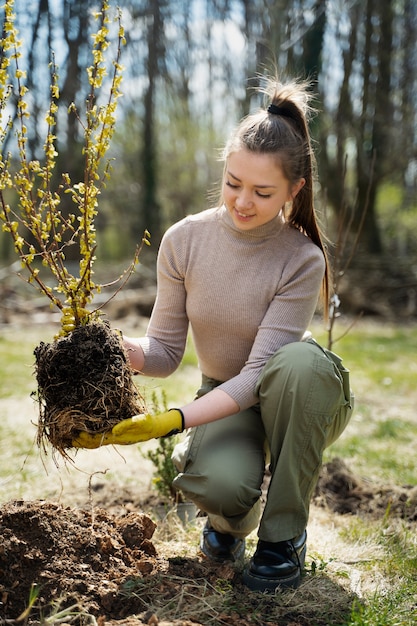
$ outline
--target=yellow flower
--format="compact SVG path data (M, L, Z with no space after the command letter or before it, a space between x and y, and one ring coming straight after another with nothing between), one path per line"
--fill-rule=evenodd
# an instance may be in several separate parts
M51 77L49 108L45 114L47 129L43 161L31 160L27 156L29 107L27 96L28 88L22 84L26 77L25 71L19 67L22 43L18 40L13 11L14 0L4 0L5 21L0 46L3 52L0 61L0 114L5 111L12 92L11 86L17 79L17 130L11 119L0 128L0 146L10 130L16 131L18 151L17 159L19 163L17 170L11 173L11 162L8 156L0 156L0 217L4 231L11 233L15 248L23 265L29 272L28 282L34 282L50 300L51 304L62 310L62 333L69 332L78 325L88 323L92 315L86 307L100 288L92 279L96 245L96 230L94 222L98 212L98 199L110 170L109 163L102 164L115 129L117 101L121 94L120 90L122 67L119 62L120 49L124 42L124 31L121 25L121 12L117 11L118 27L118 43L116 59L112 61L113 69L109 82L109 93L104 105L98 107L94 102L101 102L98 92L107 76L106 52L109 48L109 1L103 0L101 11L95 13L100 25L92 40L92 65L86 69L91 88L84 119L73 103L68 108L68 114L74 115L84 135L83 153L85 157L85 168L82 180L73 184L68 174L64 173L56 188L52 188L53 180L52 174L57 162L56 136L52 131L56 125L60 95L56 67L53 59L49 65ZM72 276L65 264L65 248L73 243L78 246L80 258L78 275ZM59 209L63 193L70 193L75 207L74 212L64 217ZM1 195L7 187L12 187L18 196L17 206L12 210ZM46 268L53 274L55 287L49 287L41 276ZM38 259L42 263L42 272L32 264Z

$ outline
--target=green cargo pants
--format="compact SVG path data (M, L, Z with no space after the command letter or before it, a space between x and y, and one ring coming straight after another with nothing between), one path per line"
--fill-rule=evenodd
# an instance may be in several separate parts
M313 339L285 345L267 362L257 384L258 404L235 415L189 430L184 440L174 448L173 460L179 473L174 480L174 486L206 513L215 529L243 539L259 525L258 536L265 541L276 542L292 538L300 534L307 525L311 497L318 478L324 449L337 439L346 426L352 414L353 398L349 383L349 373L337 355L320 347ZM261 504L261 486L264 478L265 468L269 462L271 476L265 504ZM203 395L220 383L203 376L203 384L196 397Z

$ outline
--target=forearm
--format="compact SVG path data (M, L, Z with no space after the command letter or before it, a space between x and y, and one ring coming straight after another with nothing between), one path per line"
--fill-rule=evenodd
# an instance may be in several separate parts
M236 413L240 410L239 406L228 394L221 390L217 389L213 389L212 391L186 405L181 407L184 417L184 424L185 428L194 427L220 419Z
M173 409L156 415L148 414L139 414L123 420L114 426L111 430L106 432L79 432L72 442L72 447L93 449L106 445L126 445L146 441L155 438L163 437L181 432L186 428L203 424L226 417L237 412L240 408L233 399L221 390L215 389L206 395L179 409Z
M145 359L142 347L139 343L138 339L135 339L124 336L123 339L124 346L127 353L130 364L133 370L140 372L143 370Z
M184 427L188 428L211 422L237 413L240 409L239 405L224 391L217 389L213 389L212 391L186 405L181 407L184 417ZM141 372L144 366L145 359L143 351L138 339L131 338L124 336L124 344L132 369L136 371Z

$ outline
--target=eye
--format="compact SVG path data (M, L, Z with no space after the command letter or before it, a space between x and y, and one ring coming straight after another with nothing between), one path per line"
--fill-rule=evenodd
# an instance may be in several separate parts
M233 189L237 189L238 187L238 185L234 184L229 181L226 181L226 186L228 186Z
M256 193L258 197L266 199L270 198L273 195L271 194L263 194L258 191Z

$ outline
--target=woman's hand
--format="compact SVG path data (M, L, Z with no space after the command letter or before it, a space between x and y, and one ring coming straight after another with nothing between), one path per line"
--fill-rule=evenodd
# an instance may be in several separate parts
M76 448L81 448L94 449L106 445L128 445L149 440L155 438L177 434L184 430L184 418L181 409L171 409L164 413L153 416L149 414L140 414L124 420L115 425L110 432L89 434L88 432L80 432L76 438L72 441L72 446Z
M123 344L129 360L132 370L138 373L142 371L144 364L145 359L143 351L137 339L126 337L128 336L123 336Z

